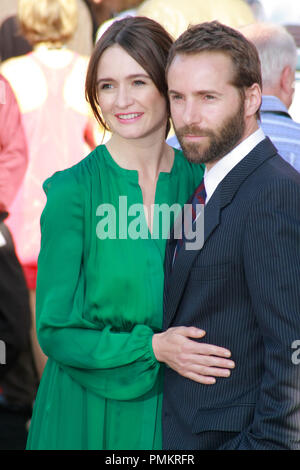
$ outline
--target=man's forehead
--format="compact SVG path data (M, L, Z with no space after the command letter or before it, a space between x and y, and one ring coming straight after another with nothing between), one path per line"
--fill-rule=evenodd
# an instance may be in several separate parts
M235 67L231 58L226 52L220 51L200 51L202 52L188 53L177 53L170 64L167 71L167 79L169 83L173 78L182 76L182 81L184 85L185 80L191 79L191 80L197 76L199 78L208 75L213 79L217 74L220 81L226 81L231 82L235 74Z
M180 65L187 62L202 62L203 60L208 61L220 61L224 62L228 64L228 66L233 65L232 59L226 51L220 50L202 50L204 51L186 52L177 52L169 65L169 68L175 64Z

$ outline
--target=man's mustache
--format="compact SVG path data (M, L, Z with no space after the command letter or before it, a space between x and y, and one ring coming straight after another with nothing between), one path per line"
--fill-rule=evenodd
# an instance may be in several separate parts
M212 131L203 129L199 128L201 127L193 126L185 126L178 129L175 129L177 137L178 136L183 137L187 135L191 135L199 137L210 137L214 135Z

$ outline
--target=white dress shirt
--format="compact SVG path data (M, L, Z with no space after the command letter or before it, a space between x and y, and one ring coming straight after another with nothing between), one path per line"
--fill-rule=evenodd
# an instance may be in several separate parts
M204 178L204 182L207 196L206 197L206 204L211 197L214 192L219 184L228 173L259 143L265 138L265 135L261 128L257 130L244 140L226 155L222 158L209 170L205 169Z

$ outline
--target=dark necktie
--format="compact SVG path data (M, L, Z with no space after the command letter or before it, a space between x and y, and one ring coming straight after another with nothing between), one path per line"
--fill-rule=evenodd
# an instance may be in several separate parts
M199 186L196 189L193 196L190 206L192 213L192 227L197 217L197 205L201 205L200 204L204 205L205 204L206 196L206 192L204 183L204 179L203 179ZM179 251L182 247L185 241L184 218L183 216L182 219L182 236L177 242L175 249L173 260L173 266L174 264ZM184 214L184 212L181 213Z

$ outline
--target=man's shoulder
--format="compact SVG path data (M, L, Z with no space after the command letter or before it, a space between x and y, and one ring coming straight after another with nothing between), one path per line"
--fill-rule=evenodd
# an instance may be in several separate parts
M279 179L289 179L300 185L300 173L278 153L268 162L270 173L270 178L275 177Z
M296 188L296 192L300 190L300 176L299 172L281 156L269 138L266 138L257 145L234 169L234 181L230 175L230 179L226 184L231 187L235 180L240 181L239 190L239 195L244 198L246 193L251 200L256 199L257 195L267 192L273 188L290 186Z
M293 192L295 191L300 194L300 173L290 164L278 153L274 153L271 157L262 162L249 177L245 182L245 187L249 189L251 186L253 195L258 194L269 193L273 191L279 191L281 187L282 192L286 195L287 187Z
M283 134L285 131L283 127L277 127L283 125L293 128L299 132L300 128L300 123L293 120L283 102L278 98L274 96L263 95L261 109L260 108L261 120L262 126L268 123L271 125L273 124L275 128L278 128Z

